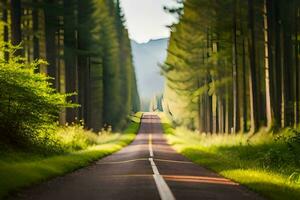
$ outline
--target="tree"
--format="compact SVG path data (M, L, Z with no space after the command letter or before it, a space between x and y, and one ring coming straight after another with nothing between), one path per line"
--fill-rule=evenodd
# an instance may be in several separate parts
M176 122L189 127L197 127L200 132L238 132L241 125L243 133L250 129L253 134L262 126L266 125L271 130L276 131L279 127L296 126L299 122L299 35L298 31L299 21L299 3L295 0L287 2L280 0L258 1L250 0L246 1L236 0L217 1L199 0L187 0L182 2L184 6L178 8L167 8L166 10L180 15L178 23L171 26L171 36L168 49L168 57L162 68L162 73L167 78L166 90L164 97L168 110ZM248 127L248 119L250 119L250 127ZM233 10L229 14L228 10Z
M21 15L22 11L21 6L21 0L11 0L10 6L11 8L11 43L14 45L18 45L20 44L22 40L21 23ZM21 55L22 53L22 51L21 50L17 50L16 52L17 54L15 55Z
M5 57L7 61L9 56L24 55L21 61L26 63L41 57L48 61L48 66L42 63L36 67L35 73L44 73L51 77L47 80L55 91L62 93L74 93L78 95L66 96L68 102L79 103L81 107L63 109L59 114L59 120L61 124L67 123L73 123L81 120L85 121L85 127L97 131L110 124L115 129L122 129L128 122L127 117L131 111L139 111L139 98L137 90L135 73L132 59L130 42L127 31L124 25L125 21L118 1L102 0L88 0L84 1L74 0L16 0L10 1L9 5L7 0L1 0L1 19L6 25L11 21L11 27L5 26L1 30L2 40L17 45L22 44L23 49L16 49L16 54L12 55L5 53Z

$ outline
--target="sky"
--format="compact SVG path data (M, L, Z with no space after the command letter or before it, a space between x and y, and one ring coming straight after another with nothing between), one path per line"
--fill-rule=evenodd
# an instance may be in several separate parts
M126 20L126 24L129 31L130 38L140 43L144 43L149 41L151 39L167 38L170 34L170 32L166 26L170 25L174 22L175 18L163 10L163 6L169 6L176 5L174 0L121 0L121 4Z

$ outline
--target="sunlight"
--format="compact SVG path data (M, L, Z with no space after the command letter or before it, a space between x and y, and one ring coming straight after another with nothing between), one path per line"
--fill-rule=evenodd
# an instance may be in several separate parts
M240 185L237 183L235 183L227 179L221 178L206 177L202 176L187 176L169 175L163 175L164 178L168 181L184 182L193 183L209 183L213 184L230 185Z
M111 199L142 200L208 199L277 200L297 200L300 196L300 0L95 0L0 0L0 199L85 200Z

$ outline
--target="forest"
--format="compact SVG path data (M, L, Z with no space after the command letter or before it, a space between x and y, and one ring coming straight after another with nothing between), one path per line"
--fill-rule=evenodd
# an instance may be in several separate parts
M202 132L213 133L230 133L247 132L256 133L263 127L274 131L287 127L297 127L300 122L300 77L299 52L300 2L296 0L287 1L275 0L229 0L223 1L187 0L182 2L184 6L176 8L165 8L170 12L179 16L179 23L171 26L172 33L168 50L168 57L165 63L161 66L163 74L167 80L165 95L165 110L174 118L177 123Z
M125 25L125 18L119 1L103 0L0 0L0 7L0 178L0 200L19 188L38 183L54 177L64 175L116 151L133 141L138 130L141 113L136 113L140 108L140 102L136 82L136 77L128 31Z
M162 101L162 106L169 119L164 119L163 127L169 142L174 148L194 162L213 170L224 176L236 181L262 194L268 199L299 199L300 167L299 155L300 151L300 61L300 0L294 0L191 0L179 1L180 6L170 7L164 7L166 11L178 17L178 22L170 26L171 32L167 59L161 66L161 72L166 80L164 95Z
M84 128L99 131L103 128L111 128L115 130L123 130L128 124L128 115L139 110L139 97L136 84L135 72L132 60L130 41L124 24L125 20L120 7L119 1L101 0L87 0L83 1L71 0L1 0L0 9L1 18L0 86L0 124L1 140L8 144L23 146L26 140L30 141L40 137L46 139L41 132L49 132L49 127L56 123L63 124L83 124Z
M0 0L0 199L89 199L160 199L164 200L187 199L300 199L300 0L174 0L172 4L163 7L161 1L146 2L160 6L160 11L177 20L166 29L170 34L166 59L158 68L165 81L164 91L154 96L150 103L150 112L139 112L141 108L136 76L132 49L133 39L131 30L122 8L130 8L130 14L143 14L139 20L147 24L145 14L139 10L137 2L116 0ZM146 47L144 56L148 58L151 52ZM149 75L147 66L145 61L145 75ZM159 16L158 11L150 11L155 15Z

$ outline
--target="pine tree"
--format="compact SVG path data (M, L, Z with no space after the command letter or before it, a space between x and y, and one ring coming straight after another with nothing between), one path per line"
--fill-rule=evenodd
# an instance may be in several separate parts
M1 0L1 18L7 26L10 21L11 27L5 26L1 31L2 39L15 45L22 44L23 50L18 50L16 55L24 55L27 62L40 58L47 60L48 67L41 63L35 71L45 73L53 78L48 80L55 90L62 93L77 93L72 96L67 96L67 101L80 104L80 108L68 108L60 113L60 124L71 123L81 120L85 121L85 127L97 131L110 124L115 129L122 129L127 123L127 116L133 111L139 111L139 99L134 68L132 60L130 41L124 24L125 20L118 1L102 0L89 0L85 1L75 0L70 1L64 0L15 0L11 1ZM6 61L10 55L6 51L5 55Z
M188 121L198 128L199 132L238 132L241 125L244 132L250 129L254 134L262 126L266 125L271 130L275 130L279 127L296 126L299 122L299 44L298 40L299 12L299 2L293 1L285 2L281 0L277 1L231 0L222 1L192 0L185 0L183 4L183 12L179 12L179 22L171 27L172 32L168 49L168 57L162 68L162 72L167 80L165 95L165 102L175 121L188 126L184 121ZM175 8L165 10L177 13ZM248 127L248 119L250 119L250 127Z

